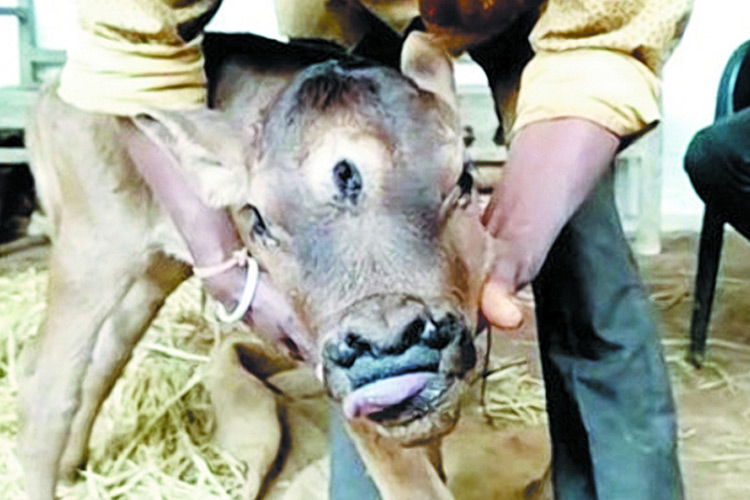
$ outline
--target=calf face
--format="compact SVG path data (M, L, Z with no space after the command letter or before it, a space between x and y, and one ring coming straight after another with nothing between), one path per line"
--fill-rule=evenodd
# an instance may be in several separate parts
M220 209L231 205L243 239L281 292L286 294L319 346L314 362L333 397L341 401L357 435L373 436L370 426L412 444L447 432L456 420L460 387L476 359L473 343L479 286L483 275L484 234L474 205L456 185L462 161L450 62L414 32L405 43L404 74L358 63L328 62L305 69L290 64L275 72L247 68L225 73L223 92L215 93L222 112L207 110L172 112L155 111L132 120L79 110L59 100L53 87L44 92L31 118L28 135L39 195L57 232L51 261L48 315L37 341L24 346L22 368L20 453L25 464L27 492L33 500L51 500L60 471L66 476L85 461L87 443L96 414L140 338L171 291L186 277L189 254L170 219L141 180L126 144L134 138L133 124L171 154L204 203ZM368 448L381 470L379 486L391 493L384 498L411 498L421 476L422 498L450 498L424 453L419 461L395 442L370 441Z
M452 77L440 55L428 54L439 59L422 61L413 81L388 68L330 62L312 66L297 76L269 110L258 143L259 158L251 178L251 221L245 228L252 251L268 269L278 287L290 295L302 319L317 338L323 377L331 397L342 402L347 418L367 417L389 435L409 444L445 434L456 422L460 389L477 359L474 346L481 253L482 232L472 207L457 207L456 182L461 174L462 156L459 128L451 82L438 80ZM435 90L431 93L413 82Z
M280 77L271 92L226 92L224 111L237 120L244 143L228 153L229 141L225 139L221 158L239 158L242 150L251 165L246 197L234 212L244 240L278 288L288 296L319 347L318 367L331 396L342 403L347 418L366 417L386 433L406 443L419 442L448 432L456 422L460 389L477 359L474 343L479 288L482 278L484 238L476 207L456 183L462 172L462 146L450 60L443 53L431 48L419 34L411 34L405 45L401 72L356 60L332 60ZM160 113L150 124L141 122L141 128L169 126L170 114ZM218 190L242 192L241 182ZM196 147L177 143L173 146L184 151ZM237 89L238 72L228 88ZM199 132L204 143L210 133Z

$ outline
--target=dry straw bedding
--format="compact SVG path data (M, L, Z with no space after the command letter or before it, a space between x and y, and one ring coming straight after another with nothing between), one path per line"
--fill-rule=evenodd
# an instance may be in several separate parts
M191 278L171 296L136 350L122 377L105 403L93 430L87 468L76 481L62 485L58 490L61 500L128 499L159 499L204 500L241 498L244 473L242 464L216 446L211 439L213 424L209 396L202 383L212 345L220 335L220 327L205 310L199 283ZM33 267L0 271L0 499L23 499L22 469L17 457L16 437L18 426L16 403L18 380L17 356L24 343L36 334L45 312L47 270ZM498 425L536 425L544 421L543 390L540 381L529 373L528 365L518 360L492 360L493 369L487 378L485 413Z
M60 500L129 499L174 499L187 500L240 499L244 474L243 465L213 444L211 437L213 426L209 396L202 383L212 345L220 335L220 327L204 309L199 283L192 278L173 294L135 352L132 360L104 406L94 428L88 466L79 479L59 487ZM24 343L36 334L45 312L47 270L33 265L29 268L0 270L0 499L23 499L22 471L17 457L16 438L18 427L16 408L17 386L17 356ZM496 426L539 425L545 422L543 387L538 377L531 372L525 358L490 359L491 370L487 372L484 412ZM721 363L709 362L704 370L696 372L684 360L685 342L667 339L666 344L670 368L679 390L720 391L734 397L745 397L746 380L729 371ZM749 460L750 438L743 432L715 449L691 449L690 444L699 429L685 428L680 432L690 460L702 463L735 463ZM713 348L750 357L750 347L714 339Z
M201 313L201 294L197 283L191 280L185 284L171 297L137 349L123 376L104 405L93 432L88 466L80 480L62 486L58 492L62 500L115 499L161 499L202 500L239 498L243 475L242 465L212 444L210 437L212 426L209 397L201 382L213 337L218 331L218 326ZM31 269L0 275L0 499L23 499L22 473L16 451L17 418L16 413L17 375L16 356L23 343L36 334L45 311L46 271Z
M221 333L220 327L204 309L199 283L191 278L173 294L135 352L133 358L105 404L94 428L88 466L78 480L61 486L58 491L61 500L126 499L157 499L204 500L241 498L244 473L243 465L213 444L211 437L213 425L209 396L202 382L212 346ZM16 408L17 386L17 356L24 343L36 334L45 312L46 269L33 265L29 268L0 270L0 499L23 499L22 471L17 457L16 438L18 427ZM526 425L535 426L545 422L542 381L530 371L526 358L492 358L487 374L484 413L498 426ZM718 362L709 362L703 371L697 372L684 361L685 341L666 340L667 358L678 390L719 391L733 397L746 397L747 381ZM735 434L717 449L691 449L690 442L701 429L683 428L681 434L689 460L704 463L739 463L749 459L750 439L745 433ZM750 358L750 347L714 339L713 348ZM744 418L750 418L750 409Z

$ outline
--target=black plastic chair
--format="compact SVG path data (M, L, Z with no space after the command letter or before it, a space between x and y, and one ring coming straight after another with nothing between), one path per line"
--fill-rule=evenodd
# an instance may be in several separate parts
M700 367L704 361L708 334L708 330L723 242L723 232L725 220L710 204L706 204L700 239L694 303L690 334L690 344L689 359L694 366ZM750 39L735 50L724 69L718 89L715 114L715 121L721 119L750 106Z

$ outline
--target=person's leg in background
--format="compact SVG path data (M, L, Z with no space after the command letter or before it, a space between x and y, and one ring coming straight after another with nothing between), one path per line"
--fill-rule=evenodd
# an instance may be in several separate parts
M750 107L721 120L698 132L692 140L685 156L685 168L696 191L703 200L708 205L746 237L750 239Z
M553 449L553 482L557 500L605 499L610 500L674 500L683 497L676 447L677 439L674 407L667 370L649 302L637 274L614 204L612 173L601 180L593 193L561 231L534 283L537 321Z

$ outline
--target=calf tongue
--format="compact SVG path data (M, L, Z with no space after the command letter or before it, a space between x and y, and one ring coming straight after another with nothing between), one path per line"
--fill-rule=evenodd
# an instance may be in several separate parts
M420 392L435 374L430 372L416 372L387 378L370 383L356 390L343 399L343 409L345 417L349 419L360 416L373 414L400 403Z

